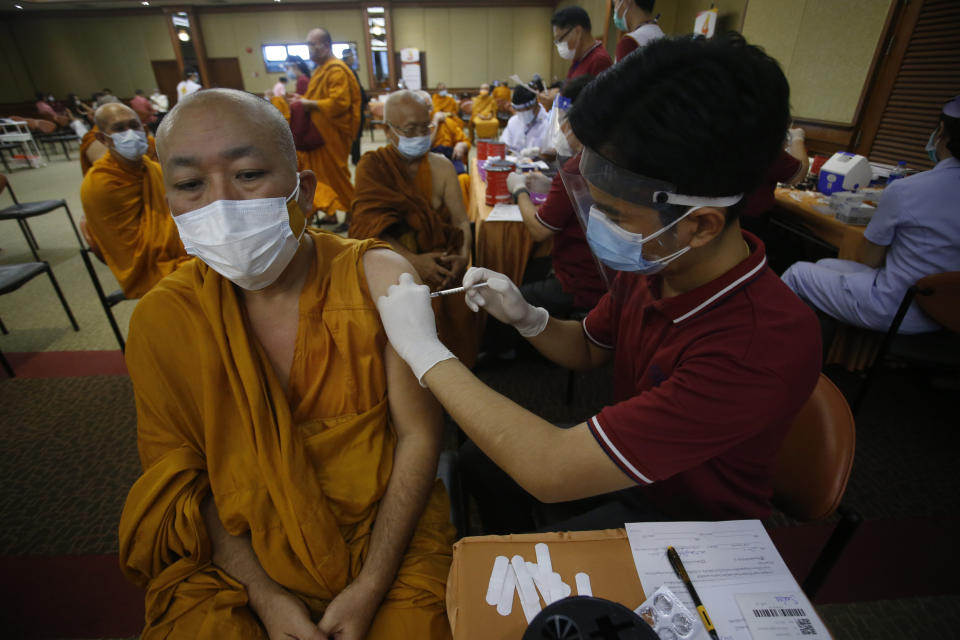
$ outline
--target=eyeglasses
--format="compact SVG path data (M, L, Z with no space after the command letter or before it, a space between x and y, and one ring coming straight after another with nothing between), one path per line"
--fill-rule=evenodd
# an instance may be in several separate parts
M570 27L564 34L558 38L554 40L554 44L558 44L564 40L572 31L575 27Z
M398 135L409 138L412 137L430 135L437 126L432 122L428 124L418 124L412 125L402 130L398 128L391 123L387 123Z

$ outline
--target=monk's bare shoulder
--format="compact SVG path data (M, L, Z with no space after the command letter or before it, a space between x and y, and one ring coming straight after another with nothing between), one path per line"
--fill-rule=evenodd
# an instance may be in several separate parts
M456 172L451 161L443 155L431 152L427 154L428 161L432 170L434 177L446 180L456 180Z
M417 283L421 283L421 279L409 261L399 254L389 249L372 249L365 252L363 256L364 269L369 289L372 298L375 302L379 296L386 296L388 287L398 283L401 273L410 273Z

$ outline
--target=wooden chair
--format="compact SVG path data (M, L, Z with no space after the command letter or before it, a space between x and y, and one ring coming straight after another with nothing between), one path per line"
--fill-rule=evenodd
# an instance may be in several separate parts
M0 220L16 220L24 235L34 257L37 262L41 261L38 253L39 247L26 219L53 211L61 207L65 210L81 249L83 249L84 245L72 215L65 200L49 200L21 203L17 199L12 187L5 175L0 174L0 195L5 190L9 191L14 204L0 210Z
M81 250L81 257L112 330L120 346L121 351L125 351L125 341L111 308L122 302L127 300L122 289L118 289L110 294L105 293L90 256L96 257L102 263L106 264L100 248L87 227L85 217L81 217L80 224L81 231L89 247Z
M853 403L854 412L858 413L887 355L923 366L930 366L955 371L960 370L960 301L960 272L946 272L922 278L907 290L890 327L884 337L876 357ZM911 335L899 335L898 331L907 312L914 300L922 311L943 327L942 331Z
M70 322L74 331L79 331L79 327L65 298L47 262L39 261L40 262L0 265L0 296L9 293L18 289L38 275L45 273L49 276L51 283ZM10 377L14 377L15 373L7 360L0 353L0 364ZM4 334L8 333L6 327L0 322L0 329Z
M809 598L813 599L863 519L856 511L841 504L852 468L855 448L855 421L843 394L825 375L821 374L818 383L810 397L797 416L780 449L775 469L773 504L786 515L804 522L823 520L838 512L841 519L802 584L803 589Z
M373 101L372 99L368 104L370 115L368 120L370 133L372 143L374 140L374 133L377 126L382 126L385 124L384 113L385 102Z

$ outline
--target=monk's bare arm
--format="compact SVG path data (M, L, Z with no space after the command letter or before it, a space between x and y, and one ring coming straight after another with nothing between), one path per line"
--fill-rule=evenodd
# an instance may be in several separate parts
M107 153L107 149L105 145L94 139L90 144L86 150L85 155L88 161L91 165L103 156L103 155Z
M443 182L443 199L450 212L452 224L462 230L464 239L459 255L468 261L472 244L472 235L456 173L451 162L444 157L436 154L430 154L431 168L435 177Z
M385 354L389 407L397 437L394 465L384 496L380 503L367 557L357 581L367 580L385 593L394 580L407 546L426 505L435 480L442 432L442 410L430 392L419 385L411 370L388 343ZM417 276L410 264L400 256L389 251L377 250L366 253L364 261L372 300L386 294L387 287L397 282L401 273L407 272Z

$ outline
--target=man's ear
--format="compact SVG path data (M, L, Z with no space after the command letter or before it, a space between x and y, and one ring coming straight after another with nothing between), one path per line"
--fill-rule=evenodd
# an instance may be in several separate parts
M299 206L305 217L309 219L314 212L314 194L316 190L318 182L316 175L310 170L305 170L300 172L300 184L299 193L297 201Z
M95 139L109 149L113 149L113 141L111 137L102 131L100 130L95 132Z
M678 230L690 235L688 245L692 248L698 248L704 246L723 233L726 226L726 208L704 207L697 209L679 223L683 228Z

